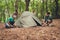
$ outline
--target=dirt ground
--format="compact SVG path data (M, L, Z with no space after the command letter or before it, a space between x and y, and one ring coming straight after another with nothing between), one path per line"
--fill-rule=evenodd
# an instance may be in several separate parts
M53 22L54 26L52 27L46 27L48 26L44 27L42 27L36 26L38 27L25 28L12 28L8 29L4 28L4 24L2 23L0 23L0 40L60 40L60 19L57 19L53 20Z

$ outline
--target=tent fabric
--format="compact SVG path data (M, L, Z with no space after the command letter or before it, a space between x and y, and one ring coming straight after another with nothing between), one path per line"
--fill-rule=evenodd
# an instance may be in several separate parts
M20 17L20 19L19 17L15 23L18 27L29 27L38 26L42 24L41 23L39 19L31 12L27 11L26 11L22 13ZM39 25L37 25L37 24L38 24Z

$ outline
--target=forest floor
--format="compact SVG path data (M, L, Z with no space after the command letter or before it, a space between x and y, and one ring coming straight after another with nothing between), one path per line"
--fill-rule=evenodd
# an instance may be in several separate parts
M2 23L0 23L0 40L60 40L60 19L54 19L53 22L54 26L52 27L47 27L49 26L43 27L38 27L40 26L36 27L26 28L12 28L8 29L4 28L4 24Z

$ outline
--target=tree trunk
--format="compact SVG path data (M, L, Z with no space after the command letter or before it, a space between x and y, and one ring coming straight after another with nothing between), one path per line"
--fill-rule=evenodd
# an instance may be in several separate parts
M42 18L44 18L44 0L42 0L42 8L43 6L42 11Z
M46 12L48 12L48 0L46 0Z
M41 18L44 18L44 0L40 0L42 1L42 7L40 11L41 11Z
M21 11L21 0L20 1L20 13Z
M25 0L26 4L26 11L29 11L29 4L30 0Z
M16 0L15 3L15 14L18 15L18 0Z
M36 6L36 15L38 18L38 3Z
M33 12L34 10L34 0L33 1Z
M3 20L1 21L5 22L6 17L5 16L5 10L6 9L2 10L2 14Z
M56 18L60 18L59 14L58 13L59 5L58 7L59 3L58 5L58 0L55 0L56 7L55 12L55 16Z
M6 7L8 15L10 18L9 9L8 5L7 0L5 0L7 8Z

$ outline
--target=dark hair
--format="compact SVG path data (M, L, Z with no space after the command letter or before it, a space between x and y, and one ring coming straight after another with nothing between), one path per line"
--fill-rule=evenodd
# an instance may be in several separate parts
M17 16L17 13L12 14L15 15Z
M50 12L47 12L47 14L50 14Z

